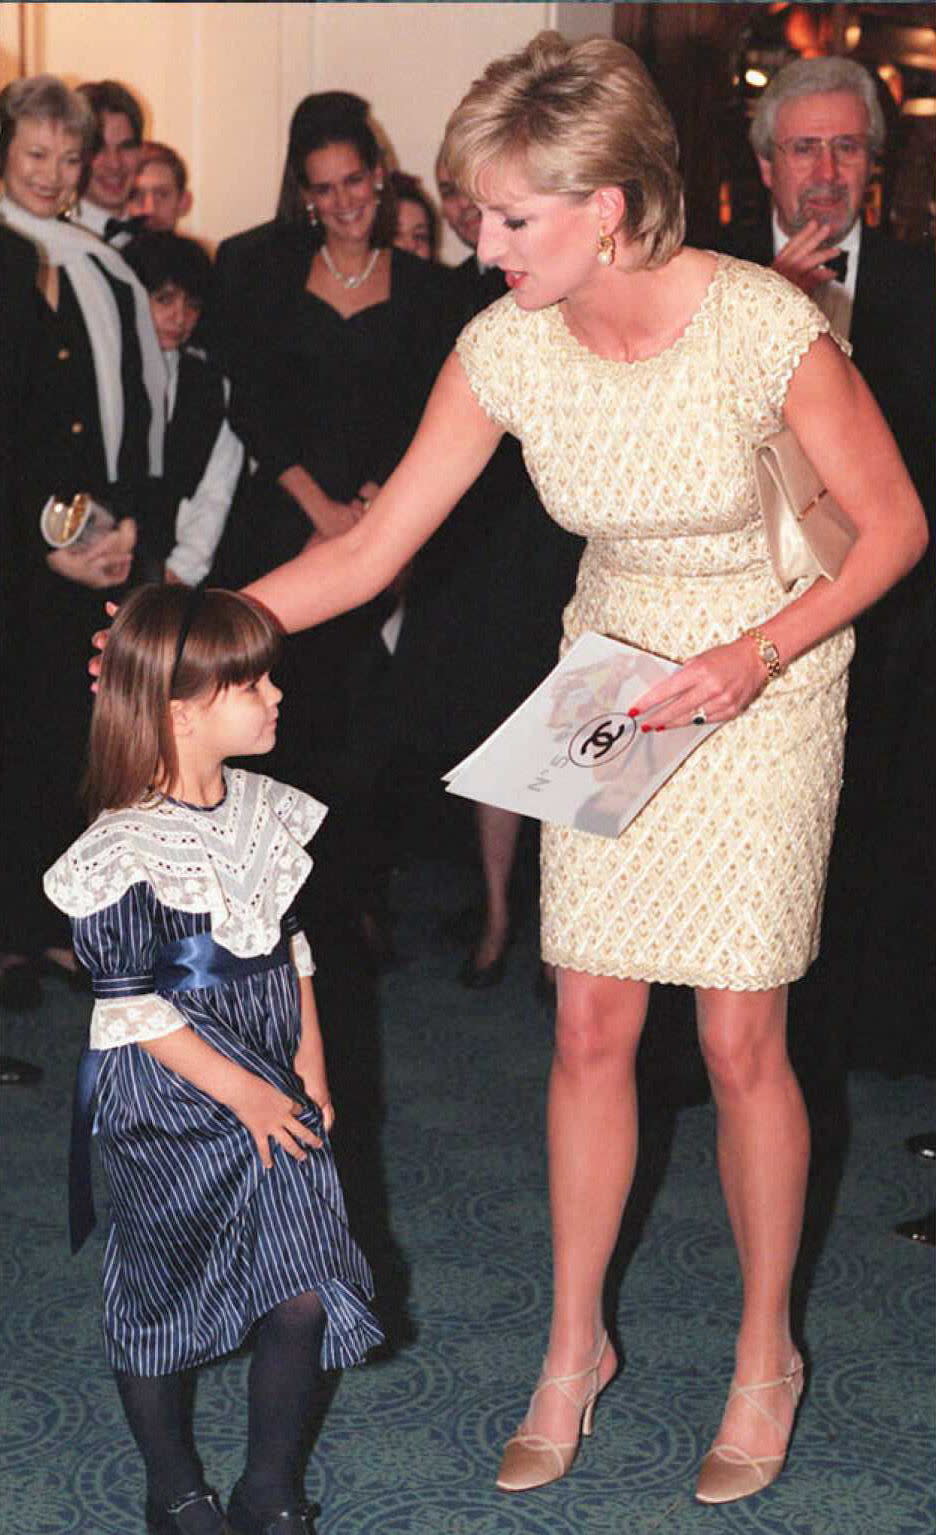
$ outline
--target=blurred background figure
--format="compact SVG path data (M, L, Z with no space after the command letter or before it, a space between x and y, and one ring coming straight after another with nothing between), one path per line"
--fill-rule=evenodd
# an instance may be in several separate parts
M187 185L188 179L186 165L177 152L168 145L155 141L146 141L141 145L136 170L126 203L127 216L143 219L146 230L174 231L178 222L191 211L192 197Z
M417 178L400 171L394 171L389 175L396 202L396 227L394 237L394 246L429 261L437 260L438 232L438 218L431 201Z
M94 117L95 133L90 161L80 186L80 197L71 214L75 222L118 247L130 238L136 226L125 223L125 208L136 171L143 137L143 113L139 103L129 90L115 80L82 84L77 90L89 106Z
M168 544L164 570L164 580L195 586L209 578L244 467L244 448L228 423L230 384L207 351L190 343L209 296L213 273L210 258L198 243L162 229L138 235L122 254L147 291L154 325L167 370L167 420L162 494L167 507Z

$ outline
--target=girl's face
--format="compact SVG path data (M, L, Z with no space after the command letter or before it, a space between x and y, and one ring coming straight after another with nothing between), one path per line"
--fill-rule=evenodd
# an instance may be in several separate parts
M77 189L82 174L82 156L79 136L67 131L60 122L42 119L22 118L17 123L9 146L3 178L6 195L29 213L41 218L54 218L71 200Z
M355 145L343 142L328 145L309 154L304 161L304 176L308 197L328 238L344 242L368 243L378 208L380 177L377 170L367 169Z
M394 244L397 248L407 251L426 260L432 260L431 228L426 212L420 203L407 199L399 199L397 206L397 219Z
M495 167L486 180L484 201L479 201L481 219L477 255L480 262L501 268L520 308L533 311L578 294L593 284L602 270L596 261L596 248L601 222L594 195L584 199L570 195L538 193L518 167Z
M149 294L149 300L154 326L161 349L165 351L175 350L187 343L195 328L202 310L201 300L196 298L170 280Z
M219 764L230 757L262 754L270 751L275 744L279 704L283 695L267 673L256 680L232 684L212 696L191 701L188 712L191 743L206 762Z

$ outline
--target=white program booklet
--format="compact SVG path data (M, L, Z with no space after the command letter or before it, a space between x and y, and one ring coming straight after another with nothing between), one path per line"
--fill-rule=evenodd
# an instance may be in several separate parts
M532 694L475 750L444 777L449 792L552 823L568 825L599 835L616 837L695 748L718 727L718 723L643 733L640 724L652 722L653 710L633 720L627 713L639 695L680 668L678 664L597 633L589 632L581 636Z

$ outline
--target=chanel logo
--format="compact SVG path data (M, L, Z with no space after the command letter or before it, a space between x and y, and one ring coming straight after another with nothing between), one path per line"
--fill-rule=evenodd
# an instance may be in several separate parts
M613 760L621 755L631 745L636 733L636 722L625 714L606 714L590 721L581 727L572 738L568 747L568 759L579 767L591 768Z

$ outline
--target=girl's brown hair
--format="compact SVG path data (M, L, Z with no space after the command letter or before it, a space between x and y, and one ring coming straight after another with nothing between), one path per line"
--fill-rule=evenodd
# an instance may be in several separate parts
M179 772L170 714L170 700L212 696L230 685L253 681L270 671L279 653L281 634L275 619L259 604L241 594L218 589L195 592L182 586L154 585L138 588L122 604L107 638L92 719L87 768L81 792L91 820L105 809L118 809L145 800L157 782L170 786Z

